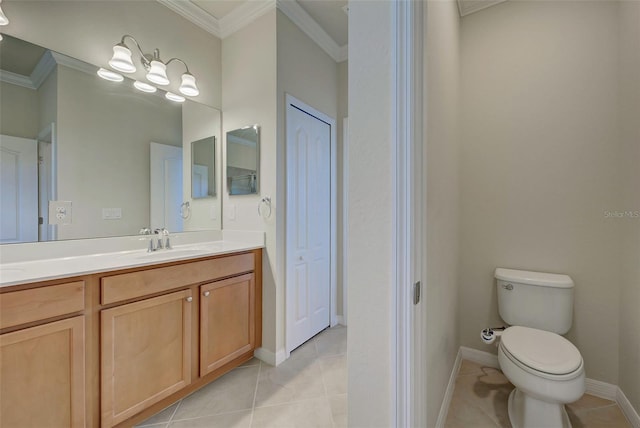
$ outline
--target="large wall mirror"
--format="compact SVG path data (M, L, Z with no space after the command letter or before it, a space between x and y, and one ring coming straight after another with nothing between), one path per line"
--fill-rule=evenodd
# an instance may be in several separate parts
M216 140L214 135L191 143L191 155L192 198L197 199L213 197L216 195L216 182L215 178L216 172L215 164Z
M254 194L258 193L259 185L259 150L260 134L258 125L254 125L226 132L226 160L227 188L230 195L239 195Z
M220 228L221 206L219 201L212 202L219 180L215 141L221 136L221 114L219 110L188 100L181 104L165 99L163 91L152 94L136 91L130 78L118 83L104 80L97 76L98 67L4 34L0 49L0 93L1 229L0 243L25 242L134 235L143 227L166 227L172 232ZM180 206L191 199L191 146L195 140L193 158L201 173L207 168L206 179L199 182L209 200L192 206L206 215L206 219L186 218Z

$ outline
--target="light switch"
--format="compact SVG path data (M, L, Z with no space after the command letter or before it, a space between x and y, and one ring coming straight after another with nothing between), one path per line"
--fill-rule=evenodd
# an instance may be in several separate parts
M121 219L122 217L122 209L120 208L103 208L102 211L102 219L105 220L112 220Z

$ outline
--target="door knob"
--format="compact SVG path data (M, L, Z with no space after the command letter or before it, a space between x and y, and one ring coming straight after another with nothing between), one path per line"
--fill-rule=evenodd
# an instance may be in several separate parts
M206 291L202 294L206 297L208 297L210 295L210 291Z
M189 296L188 298L187 296L185 300L188 302L192 302L193 298L194 297Z

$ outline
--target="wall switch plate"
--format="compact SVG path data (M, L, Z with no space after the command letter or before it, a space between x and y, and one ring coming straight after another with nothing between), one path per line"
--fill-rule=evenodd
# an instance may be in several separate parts
M122 217L122 209L120 208L103 208L102 211L102 219L105 220L114 220L121 219Z
M72 224L72 201L49 201L49 224L56 225L67 225Z

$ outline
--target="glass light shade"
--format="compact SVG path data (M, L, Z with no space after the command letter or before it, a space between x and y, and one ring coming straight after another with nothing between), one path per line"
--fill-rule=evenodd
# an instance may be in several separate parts
M8 25L9 21L8 19L0 7L0 26Z
M157 88L147 83L139 81L135 81L133 85L137 89L143 92L152 93L156 92Z
M179 91L183 94L189 96L195 96L199 95L199 90L196 85L196 81L194 76L188 73L182 74L182 82L180 88L179 86Z
M125 79L124 78L123 76L110 70L108 70L103 68L99 68L98 72L97 70L97 75L102 78L109 81L117 82L121 82Z
M109 62L110 67L118 71L126 73L132 73L136 71L136 68L132 61L131 55L132 55L131 51L127 47L122 44L118 44L113 47L114 54L112 58Z
M179 102L181 103L185 101L185 98L179 95L175 94L171 92L167 92L165 95L166 98L172 101Z
M160 61L154 60L150 64L150 68L146 76L147 79L151 82L160 85L167 85L170 83L166 73L166 65Z

